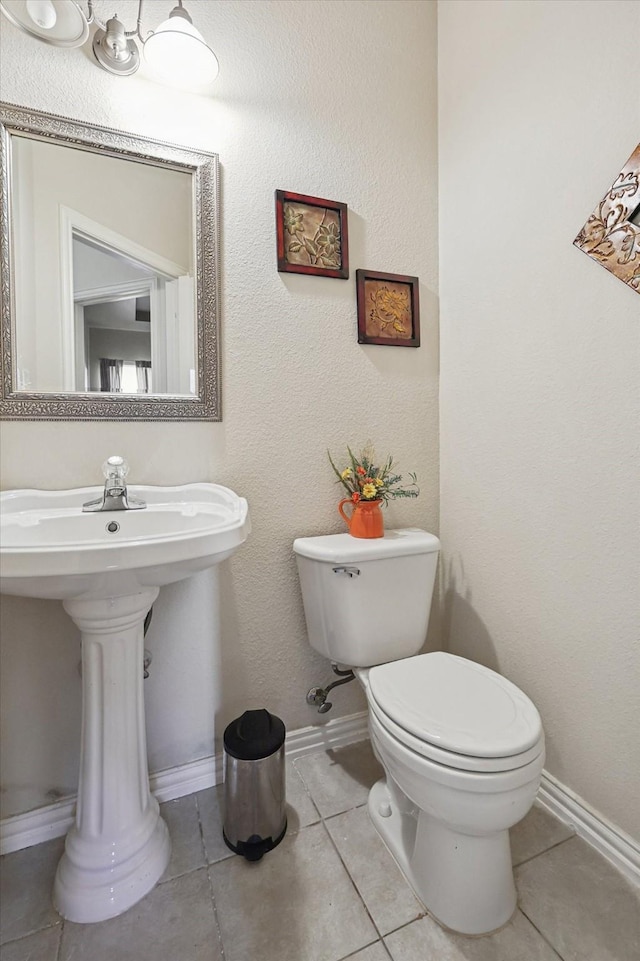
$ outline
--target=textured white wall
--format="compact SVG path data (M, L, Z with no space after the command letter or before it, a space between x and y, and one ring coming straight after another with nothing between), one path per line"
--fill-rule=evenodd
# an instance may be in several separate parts
M0 43L0 94L4 100L220 153L222 168L222 360L224 420L221 424L5 423L2 427L2 487L69 487L99 482L103 458L118 451L130 461L132 482L167 484L213 479L249 498L254 528L251 540L228 565L161 591L148 639L154 659L146 690L150 763L153 771L211 754L225 723L241 709L265 705L282 716L290 729L323 721L303 700L309 686L329 679L329 666L308 648L291 544L296 535L338 531L337 496L324 451L374 439L381 454L392 451L405 469L418 471L422 497L389 510L389 523L438 529L436 12L434 3L403 0L375 2L189 0L192 17L218 53L222 70L212 98L174 92L143 77L116 78L95 67L90 50L64 51L34 41L3 22ZM74 789L77 766L80 694L77 637L64 612L54 603L2 598L3 774L7 814ZM349 204L351 280L341 281L276 273L273 194L276 187L335 199ZM423 346L417 350L356 345L355 270L359 266L420 276ZM334 698L334 716L363 709L361 694L351 685ZM138 5L124 0L98 0L99 15L117 12L131 25ZM146 5L153 27L172 9L171 0Z
M445 633L450 649L498 668L528 692L540 709L548 736L548 770L624 830L640 837L638 708L640 691L638 478L637 443L640 297L572 245L573 238L635 147L640 129L639 5L631 0L592 2L449 0L439 5L439 77L441 317L441 530L444 547Z

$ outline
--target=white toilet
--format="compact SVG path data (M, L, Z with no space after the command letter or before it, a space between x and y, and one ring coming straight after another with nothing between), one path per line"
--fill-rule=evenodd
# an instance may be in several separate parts
M528 697L504 677L472 661L446 653L417 654L425 641L440 544L436 537L419 529L387 531L382 539L358 539L346 534L301 538L294 541L310 644L332 661L352 667L367 693L371 742L387 776L369 792L369 812L378 831L429 913L448 928L471 936L491 932L507 922L516 908L508 829L527 814L536 796L545 756L544 735L538 711Z

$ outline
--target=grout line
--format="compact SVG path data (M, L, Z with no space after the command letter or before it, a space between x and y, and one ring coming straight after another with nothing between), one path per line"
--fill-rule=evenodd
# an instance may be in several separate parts
M61 956L62 944L63 932L64 934L65 921L63 918L60 927L60 932L58 940L58 944L56 952L54 961L60 961Z
M516 911L522 914L552 951L554 955L561 961L565 961L545 935L529 917L522 908L518 899ZM427 911L422 917L427 917L443 931L448 938L455 937L467 938L465 935L460 935L443 927L436 919L431 917ZM384 938L388 937L392 934L396 933L411 925L416 921L422 919L414 919L389 932ZM472 937L466 940L476 940L480 941L484 936ZM510 920L500 931L509 926L513 920L514 915ZM385 942L385 948L387 947Z
M339 850L330 832L325 823L323 818L321 822L326 835L337 854L339 859L343 866L351 884L364 907L365 911L378 935L377 940L381 940L383 936L374 920L362 895L348 868L348 867ZM356 809L351 808L346 811L341 813L345 814Z
M298 769L296 763L296 758L291 758L291 767L302 786L304 792L311 803L313 808L317 815L318 820L323 820L319 810L301 773ZM318 823L315 821L311 823ZM286 765L285 770L286 772Z
M64 919L59 915L59 920L36 929L28 931L15 937L0 941L0 954L2 953L2 949L25 939L55 928L60 927L64 924Z
M355 951L346 956L342 958L338 959L338 961L350 961L350 959L356 958L360 953L360 952L364 951L370 947L380 944L383 948L387 955L387 957L390 957L388 950L381 937L380 938L368 943Z
M225 848L226 852L223 856L211 861L210 857L205 839L199 803L197 794L201 792L195 792L194 794L200 837L205 859L204 868L208 869L227 860L236 856L230 848ZM212 789L204 789L207 790L215 790L219 785L214 785ZM219 830L222 832L222 822Z
M541 851L517 863L512 865L514 871L523 865L545 855L556 848L576 838L578 836L574 833L569 837L555 843Z
M426 917L438 925L438 927L447 933L447 929L443 928L441 924L432 917L421 902L418 900L416 895L414 894L419 905L423 909L423 913L416 918L410 920L402 924L388 932L383 936L385 938L397 932Z
M206 869L210 893L212 909L222 961L226 958L221 928L219 921L217 908L213 888L211 876L211 869L212 865L207 865Z
M381 943L388 959L390 960L388 961L394 961L393 957L391 954L391 952L384 939L381 939Z
M214 893L211 875L211 869L212 865L209 861L209 857L205 840L200 809L196 791L194 796L198 825L202 847L205 859L205 868L209 887L211 903L214 920L222 961L225 959L225 952Z
M353 805L353 806L342 811L337 812L321 817L322 820L327 821L332 820L344 814L348 813L352 811L358 810L368 805L368 800L364 800L366 801Z
M205 862L205 867L209 862L208 853L203 831L202 820L198 798L198 791L193 794L200 840Z
M196 792L194 794L186 796L192 799L196 815L198 831L201 845L202 853L204 856L204 863L194 866L176 874L168 877L162 877L157 883L158 887L187 876L207 866L208 862L201 821ZM162 802L162 804L173 804L172 800L167 802ZM181 821L184 815L180 815ZM173 799L177 801L183 799ZM173 848L173 840L172 842L172 850Z
M560 961L564 961L563 956L559 954L559 953L549 939L539 927L538 927L524 910L518 900L517 908L540 936L542 939L550 948Z
M186 869L186 870L181 873L165 878L157 882L157 887L164 886L172 882L180 880L207 867L207 864L201 864L201 865Z
M291 766L295 772L300 782L305 793L311 802L319 817L322 821L322 815L314 800L310 789L304 777L303 773L299 769L297 763L297 758L295 757L290 759Z
M195 792L194 796L200 839L205 861L205 867L209 867L210 863L209 858L209 854L205 840L201 814L199 805L198 796L199 792Z

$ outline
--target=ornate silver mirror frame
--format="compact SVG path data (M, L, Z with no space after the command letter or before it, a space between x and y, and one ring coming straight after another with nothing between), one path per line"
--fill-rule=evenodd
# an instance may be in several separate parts
M8 104L2 103L0 107L0 313L0 418L8 420L116 420L138 421L163 420L184 421L221 420L219 381L218 332L219 165L217 155L187 148ZM16 134L180 171L191 175L193 186L194 261L197 341L196 352L197 395L121 395L110 393L50 393L17 391L15 336L15 265L12 241L11 174L11 137Z

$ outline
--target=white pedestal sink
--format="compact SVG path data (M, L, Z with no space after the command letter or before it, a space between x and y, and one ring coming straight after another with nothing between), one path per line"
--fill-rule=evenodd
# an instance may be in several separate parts
M54 902L61 916L80 923L104 920L124 912L152 889L165 870L170 856L170 840L156 800L149 792L143 694L143 622L162 585L180 580L230 557L246 539L250 530L247 502L228 489L214 484L194 484L173 488L130 486L130 493L148 502L144 510L82 513L82 504L101 495L101 488L86 488L69 491L11 491L0 495L0 589L2 593L59 600L81 631L83 700L80 773L75 824L70 830L54 883Z

